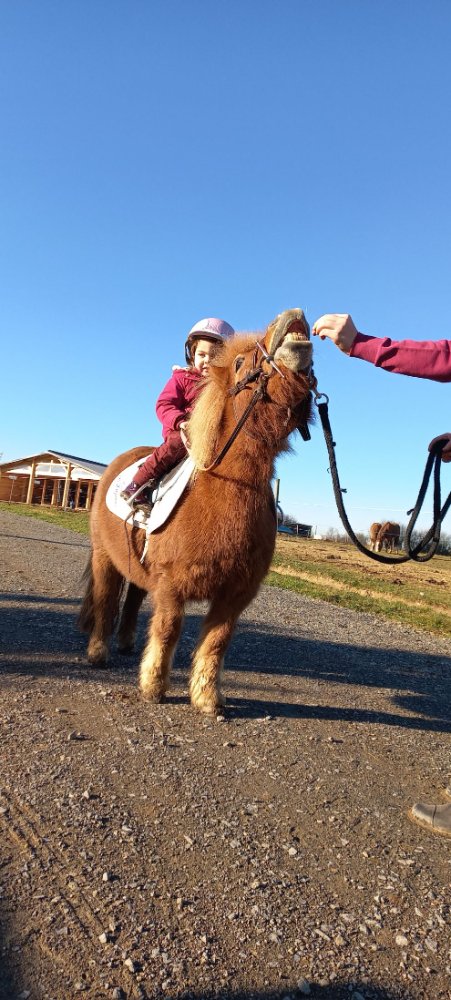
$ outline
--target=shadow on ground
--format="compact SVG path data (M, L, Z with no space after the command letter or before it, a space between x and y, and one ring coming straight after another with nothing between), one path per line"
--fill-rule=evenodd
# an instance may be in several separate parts
M247 718L269 713L272 717L311 718L381 724L428 731L451 732L449 658L423 652L330 641L316 641L310 637L301 638L288 634L286 627L257 627L254 623L241 620L225 658L235 687L243 692L230 701L229 714ZM86 638L76 628L79 600L68 597L51 598L34 594L7 593L0 596L2 623L2 642L0 671L10 676L23 675L36 679L43 676L68 677L112 684L128 682L133 674L137 678L139 657L145 642L148 610L140 614L136 653L124 658L115 651L113 639L111 660L106 669L90 668L86 660ZM287 678L397 691L392 698L393 706L411 712L410 716L358 707L302 704L302 682L299 686L298 701L293 703L293 688L287 689ZM203 621L201 615L190 613L186 618L175 661L171 702L181 700L176 688L185 687L192 653ZM270 691L265 681L265 674L272 678Z

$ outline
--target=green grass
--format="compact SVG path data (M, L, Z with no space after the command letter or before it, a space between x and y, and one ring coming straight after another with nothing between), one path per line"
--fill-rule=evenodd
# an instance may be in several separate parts
M32 506L24 504L9 503L0 501L0 510L7 511L29 517L46 521L59 526L85 535L89 535L89 513L82 511L79 512L67 510L63 510L56 508Z
M353 610L375 614L382 618L391 620L442 636L451 636L451 622L450 618L433 609L398 603L394 600L387 604L379 602L376 597L359 594L349 590L335 591L328 589L326 584L318 584L277 573L269 572L265 582L272 586L276 586L296 592L308 597L320 599L339 606Z
M325 577L351 590L356 589L366 589L390 596L391 600L402 597L404 602L419 602L423 605L436 608L437 604L451 611L451 589L434 582L430 578L425 585L425 576L428 572L428 568L422 567L414 578L397 569L396 565L385 571L373 569L367 564L356 563L354 567L350 568L339 561L330 562L322 559L310 562L294 557L287 558L286 553L280 555L276 552L273 557L272 566L281 568L283 576L283 569L289 568L311 578L313 585L321 586L323 582L317 580L318 576ZM394 578L399 581L394 584Z
M323 540L298 540L289 544L286 540L278 539L271 569L266 581L269 585L282 587L303 595L354 610L372 613L386 620L396 621L436 635L451 637L451 558L438 555L426 563L409 562L389 565L371 561L348 543Z

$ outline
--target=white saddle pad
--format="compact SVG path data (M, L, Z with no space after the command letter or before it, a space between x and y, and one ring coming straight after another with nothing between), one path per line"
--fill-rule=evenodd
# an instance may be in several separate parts
M145 459L145 457L122 471L111 484L106 494L106 503L109 510L124 521L128 520L135 526L145 529L148 535L158 529L167 519L182 495L191 477L194 467L194 461L188 456L176 466L162 479L153 495L154 504L150 516L145 515L142 511L136 511L131 518L131 506L120 496L120 492L132 481L139 467Z

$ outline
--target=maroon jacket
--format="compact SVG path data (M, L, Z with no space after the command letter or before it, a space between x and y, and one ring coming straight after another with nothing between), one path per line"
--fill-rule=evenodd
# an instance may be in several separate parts
M397 342L387 338L377 338L358 333L354 341L349 355L370 362L377 366L392 372L422 378L445 382L451 382L451 341L447 340L427 341L419 341L405 340Z
M156 405L156 413L163 426L163 434L164 440L171 431L178 430L179 426L188 416L201 389L205 383L205 377L195 368L184 368L176 369L158 397Z

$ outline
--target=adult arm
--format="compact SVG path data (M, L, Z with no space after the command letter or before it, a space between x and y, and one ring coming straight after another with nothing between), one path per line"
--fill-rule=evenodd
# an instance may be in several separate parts
M430 341L417 341L405 340L397 342L387 338L375 338L358 333L350 349L350 356L371 362L376 366L395 373L442 382L451 382L451 341L446 340Z
M451 341L446 340L428 341L393 341L389 338L376 338L358 332L349 314L326 314L316 321L312 329L313 334L323 339L327 337L341 350L349 355L369 362L388 371L415 377L445 382L451 381Z

